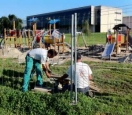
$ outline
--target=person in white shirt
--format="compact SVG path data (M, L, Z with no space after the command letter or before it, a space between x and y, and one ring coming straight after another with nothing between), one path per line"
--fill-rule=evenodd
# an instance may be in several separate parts
M80 92L84 93L85 94L88 92L89 88L89 84L90 84L89 82L92 78L92 71L88 64L82 62L81 59L81 54L77 53L77 57L76 68L77 85L77 91ZM62 81L63 81L63 80L68 78L69 80L71 77L72 70L71 72L72 68L72 67L71 65L68 69L67 73L62 76L59 80ZM70 86L69 85L65 85L62 89L62 91L69 90L70 90ZM73 78L73 84L71 83L73 86L73 90L75 90L75 78ZM73 65L73 74L75 71L75 65Z
M42 69L44 70L47 77L50 78L51 76L51 75L47 68L47 60L48 58L52 58L57 55L57 52L56 51L52 49L48 50L46 50L42 48L35 48L37 49L33 49L28 52L25 59L26 59L26 63L24 75L23 82L22 91L24 92L28 91L28 86L30 79L31 72L33 67L35 68L37 76L37 84L38 86L42 86L43 85L42 74Z

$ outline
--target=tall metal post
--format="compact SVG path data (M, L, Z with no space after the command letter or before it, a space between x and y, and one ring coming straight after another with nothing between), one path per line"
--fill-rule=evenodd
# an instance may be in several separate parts
M74 30L74 51L75 55L74 58L75 56L74 61L75 65L74 63L75 66L74 70L75 69L74 73L75 71L74 75L75 81L75 104L77 104L77 80L76 69L77 55L77 46L76 48L77 42L77 35L76 37L77 29L77 13L74 14L75 19L74 17L75 21Z
M72 17L71 24L71 68L72 66L71 71L71 84L73 83L73 45L74 31L74 15L72 13L71 19ZM71 88L70 93L70 98L72 102L73 96L73 85L71 85Z

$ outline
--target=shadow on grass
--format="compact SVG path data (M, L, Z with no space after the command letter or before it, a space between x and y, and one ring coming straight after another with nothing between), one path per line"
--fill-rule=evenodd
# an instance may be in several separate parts
M0 79L0 85L9 87L15 89L21 90L22 88L23 83L23 79L12 78L4 76L1 76ZM34 89L36 82L35 82L31 80L29 83L29 90Z
M13 70L8 70L4 69L2 74L9 77L14 77L18 78L19 77L23 77L23 75L24 73Z
M101 92L94 92L94 96L118 96L116 94L104 92L103 93Z

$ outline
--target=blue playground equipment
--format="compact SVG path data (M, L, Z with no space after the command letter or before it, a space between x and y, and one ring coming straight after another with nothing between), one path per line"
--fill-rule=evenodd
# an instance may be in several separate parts
M107 43L104 50L102 54L102 58L105 59L111 59L111 56L114 49L116 43L111 43L113 44Z
M60 21L60 19L52 19L54 20L50 20L48 23L50 24L54 24Z
M38 18L33 18L35 17L31 18L27 21L32 22L37 22L38 20Z

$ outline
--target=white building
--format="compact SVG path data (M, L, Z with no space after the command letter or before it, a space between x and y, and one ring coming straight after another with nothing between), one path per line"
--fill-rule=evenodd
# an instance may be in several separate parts
M122 22L122 9L110 7L104 6L99 6L95 7L95 18L96 16L95 21L95 26L97 25L99 26L100 24L100 32L107 32L107 30L112 30L110 31L114 30L112 29L115 25L123 23Z

